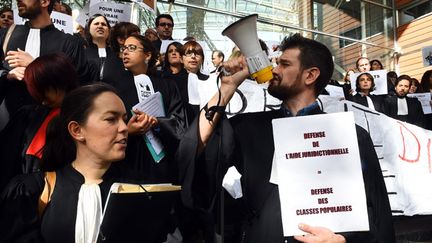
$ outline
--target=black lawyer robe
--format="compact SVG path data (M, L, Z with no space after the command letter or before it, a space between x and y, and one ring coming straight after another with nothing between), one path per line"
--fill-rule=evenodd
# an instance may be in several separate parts
M421 127L425 127L425 117L423 111L422 106L420 102L417 98L407 97L405 98L407 103L408 113L408 115L398 115L398 97L396 96L389 96L384 100L385 102L386 110L386 114L391 117L398 120L407 122Z
M50 201L40 218L38 214L38 201L44 186L43 172L25 175L14 178L0 197L0 242L33 243L75 243L75 226L77 210L78 197L81 186L84 182L84 177L69 164L63 168L56 171L56 184ZM138 183L154 183L151 181L142 180L140 174L130 171L124 170L117 166L115 162L103 176L103 182L98 185L101 192L102 206L104 206L111 185L115 182ZM161 227L159 232L154 232L159 239L155 242L163 242L168 234L172 229L171 224L170 212L163 211L158 221L153 223L166 225L166 227ZM140 223L138 222L127 222L130 223Z
M385 96L381 95L369 95L367 96L371 99L374 106L375 110L382 113L386 113L385 106L384 102ZM359 93L358 93L353 96L352 95L348 96L348 100L349 100L362 105L368 107L368 104L366 96L364 96Z
M15 176L21 174L26 174L38 171L40 170L40 160L36 157L25 154L36 133L49 113L50 112L50 108L44 106L32 105L22 107L13 115L5 128L0 133L0 141L2 141L0 148L0 159L1 163L0 178L0 191L4 188L9 181Z
M86 57L89 64L95 69L97 73L95 81L101 81L112 85L116 82L120 81L125 76L121 76L125 69L122 61L109 47L105 48L106 52L106 57L99 57L98 49L96 45L93 44L85 49Z
M158 125L153 130L154 134L158 136L161 140L167 153L164 159L157 163L153 159L141 135L134 136L129 135L125 161L121 165L140 172L144 174L145 178L154 180L160 182L178 182L178 169L172 158L177 147L180 139L183 136L186 125L186 120L185 113L179 93L175 85L170 81L163 78L157 74L153 75L149 75L155 92L159 91L162 95L165 108L166 117L158 117ZM132 73L128 71L124 71L122 80L116 80L113 85L119 93L124 103L130 118L132 107L139 102L134 80Z
M286 117L285 113L283 109L275 111L241 114L236 116L229 120L222 118L211 138L203 154L199 155L195 152L198 144L197 137L198 126L195 120L180 143L178 152L176 157L179 162L183 188L182 199L186 206L203 210L212 210L212 202L220 190L222 178L228 167L234 164L242 175L241 181L243 191L244 225L243 236L244 242L296 242L293 238L284 238L281 219L279 195L277 186L269 182L274 150L272 127L271 121L276 118ZM359 145L366 194L370 228L370 232L362 232L342 233L348 242L377 242L388 243L395 242L393 226L390 207L384 182L379 163L371 139L365 130L357 126L357 137ZM308 113L310 115L323 113L320 109L315 109Z

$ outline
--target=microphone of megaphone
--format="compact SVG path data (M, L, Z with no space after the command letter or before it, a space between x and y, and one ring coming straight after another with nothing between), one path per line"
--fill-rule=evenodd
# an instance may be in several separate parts
M255 79L259 83L263 83L268 81L273 78L272 71L272 65L269 60L266 53L261 49L258 38L257 33L257 20L258 14L254 14L245 17L233 23L226 28L222 31L222 35L229 37L239 48L245 57L248 64L249 72L251 73L251 77Z

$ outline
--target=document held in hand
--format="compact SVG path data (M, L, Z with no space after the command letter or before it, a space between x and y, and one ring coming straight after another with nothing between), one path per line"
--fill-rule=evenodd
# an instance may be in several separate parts
M134 106L132 109L136 109L145 113L148 115L155 117L165 117L166 115L164 108L163 100L161 92L155 92L145 99ZM161 140L150 130L145 134L144 139L149 150L152 156L156 163L160 162L165 156L165 152L164 147Z
M284 234L286 236L301 235L306 234L297 228L299 223L304 223L314 226L326 227L335 232L368 231L369 227L365 192L354 118L351 112L273 119L273 131L275 147L275 153L274 158L276 173L281 205L281 211Z
M174 205L178 198L181 187L169 184L154 184L146 185L119 183L114 183L111 187L104 209L102 222L99 231L98 242L110 243L111 242L164 242L167 235L172 217L171 213Z

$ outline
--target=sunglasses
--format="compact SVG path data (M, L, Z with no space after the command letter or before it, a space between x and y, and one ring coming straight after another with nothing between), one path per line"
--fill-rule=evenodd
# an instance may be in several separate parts
M136 45L131 44L127 46L121 46L120 48L120 52L124 52L126 49L130 52L134 52L138 49L143 49L144 51L144 48L136 46Z
M173 26L173 24L171 23L159 23L159 26L164 27L168 26L170 28L174 27Z
M193 53L195 56L202 56L197 50L189 49L191 50L187 50L184 55L188 57L191 57Z

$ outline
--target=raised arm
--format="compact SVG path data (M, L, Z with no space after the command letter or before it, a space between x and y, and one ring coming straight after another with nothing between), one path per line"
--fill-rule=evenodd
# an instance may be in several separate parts
M221 81L220 89L220 93L218 92L211 98L204 109L200 111L199 118L199 134L198 153L202 151L205 147L217 124L219 120L221 115L220 111L228 104L238 86L249 76L249 71L244 57L239 58L223 63L223 68L228 72L232 74L228 76L222 76Z

